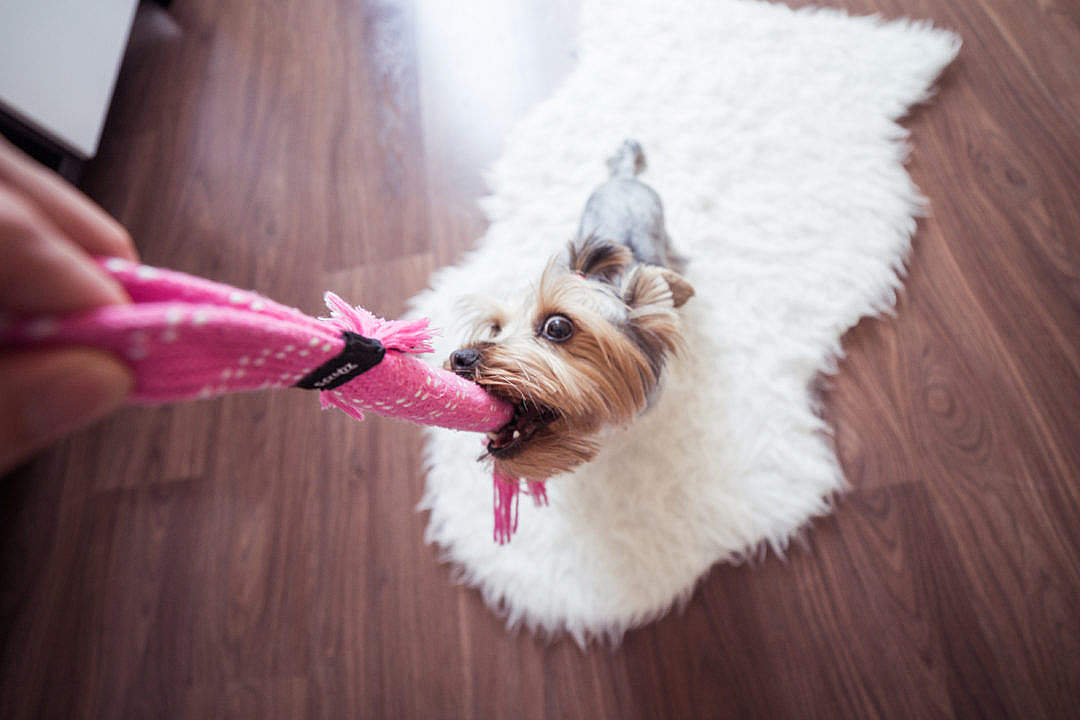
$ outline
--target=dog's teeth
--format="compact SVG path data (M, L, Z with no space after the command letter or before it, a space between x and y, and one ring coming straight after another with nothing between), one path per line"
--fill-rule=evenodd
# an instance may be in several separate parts
M513 433L513 439L517 439L521 436L521 432L519 430L515 430Z

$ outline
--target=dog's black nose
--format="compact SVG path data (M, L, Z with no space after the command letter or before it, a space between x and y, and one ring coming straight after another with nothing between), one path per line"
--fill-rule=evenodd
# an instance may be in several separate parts
M457 374L467 377L472 376L480 359L480 352L474 348L460 348L452 353L450 357L450 362L451 370Z

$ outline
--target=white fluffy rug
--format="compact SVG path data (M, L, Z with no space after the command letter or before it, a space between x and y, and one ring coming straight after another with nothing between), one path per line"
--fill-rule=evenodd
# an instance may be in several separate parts
M794 11L782 5L734 0L585 1L580 26L580 63L553 97L533 109L511 134L489 180L493 194L482 203L492 226L461 265L441 270L412 306L447 330L433 359L441 362L460 339L453 302L471 291L513 297L538 278L543 263L573 235L584 201L606 174L604 160L626 136L641 141L650 167L641 178L658 190L666 206L669 231L677 248L692 260L687 276L698 293L685 307L691 354L671 367L662 401L630 428L613 432L595 463L549 482L550 508L536 508L523 496L519 529L507 547L492 543L492 489L489 471L475 461L482 449L479 435L427 430L428 486L420 507L431 512L428 536L509 622L547 631L569 631L581 643L594 634L615 637L668 611L716 562L740 560L766 547L782 552L792 534L828 508L845 483L809 387L816 374L833 368L841 335L864 315L887 311L893 303L922 199L903 168L906 132L896 123L910 105L926 98L933 80L958 52L958 37L925 24L852 17L830 10Z

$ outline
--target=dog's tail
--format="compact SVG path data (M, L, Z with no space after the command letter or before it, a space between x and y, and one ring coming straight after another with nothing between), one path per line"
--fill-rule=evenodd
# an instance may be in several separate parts
M608 159L607 163L612 177L633 177L643 171L646 167L646 160L640 144L636 140L626 139L612 157Z

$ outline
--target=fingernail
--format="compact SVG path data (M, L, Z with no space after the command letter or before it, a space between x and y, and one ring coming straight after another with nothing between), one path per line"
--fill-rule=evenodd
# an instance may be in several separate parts
M39 387L33 389L32 398L23 409L24 428L29 437L43 440L55 438L95 420L121 404L131 391L132 381L130 370L111 356L95 352L79 352L55 359L51 366L36 378Z

